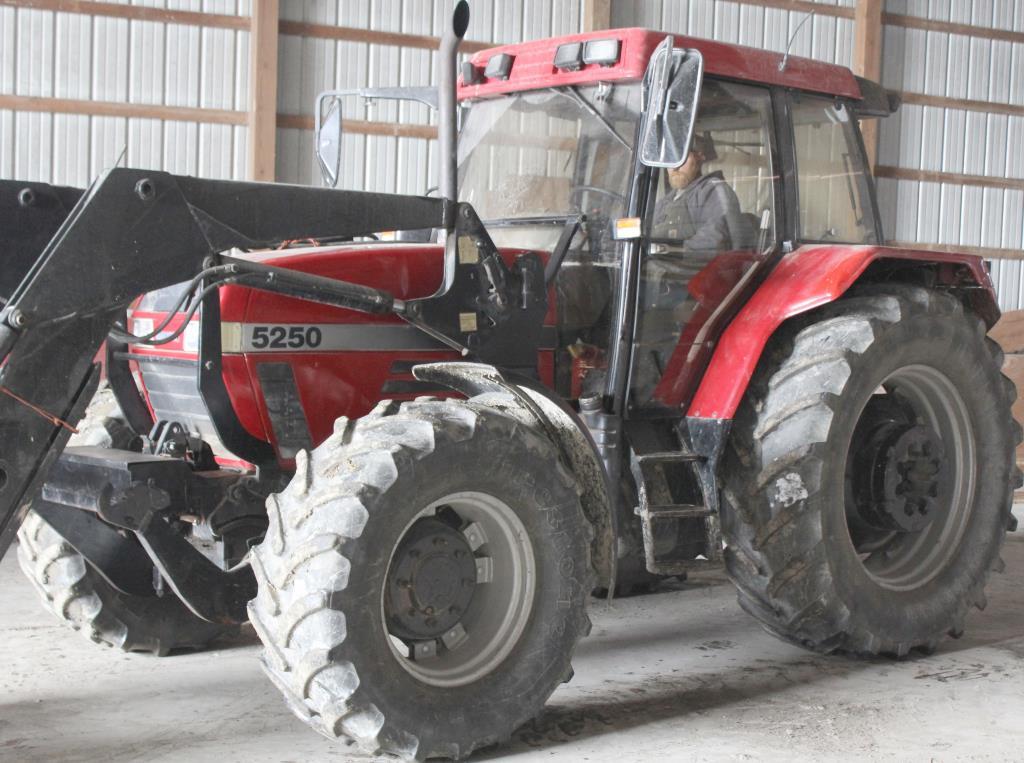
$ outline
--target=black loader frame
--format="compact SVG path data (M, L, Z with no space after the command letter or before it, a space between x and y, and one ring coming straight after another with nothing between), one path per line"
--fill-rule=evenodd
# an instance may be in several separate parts
M205 180L147 171L114 168L85 191L9 181L0 181L0 207L9 221L3 239L11 273L20 267L21 282L11 286L0 314L0 422L4 443L0 450L0 555L7 550L30 504L81 550L116 587L130 592L133 576L114 566L102 570L104 530L113 525L133 532L167 581L198 616L215 621L245 621L245 603L255 592L248 567L227 573L205 557L166 522L153 520L184 497L199 501L211 488L181 460L124 452L116 459L79 448L53 468L98 385L100 374L94 358L108 335L109 381L136 430L152 422L127 369L128 347L113 329L137 296L191 279L205 292L198 383L219 433L266 471L277 469L269 446L247 436L229 407L220 374L217 286L238 284L343 308L381 314L393 312L464 354L533 374L547 304L543 264L536 254L522 254L510 268L500 256L472 208L442 199L255 183ZM405 302L381 290L225 256L224 251L262 249L293 239L343 240L395 229L439 228L449 232L445 281L433 297ZM476 333L460 330L460 313L480 316ZM218 490L240 480L220 472ZM142 569L142 557L125 561L125 569Z

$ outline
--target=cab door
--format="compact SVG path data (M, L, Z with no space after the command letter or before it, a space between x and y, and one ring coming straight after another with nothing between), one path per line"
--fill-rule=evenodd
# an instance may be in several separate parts
M768 88L705 78L689 154L680 166L653 172L644 222L628 404L633 412L676 410L688 399L737 298L779 249L777 236L782 184L780 177L772 93Z

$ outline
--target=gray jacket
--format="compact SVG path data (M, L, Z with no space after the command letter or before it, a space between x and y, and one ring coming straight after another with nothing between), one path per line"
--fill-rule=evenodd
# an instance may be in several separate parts
M654 213L652 229L652 237L656 239L670 239L682 242L686 249L698 251L730 251L744 249L753 245L748 224L744 221L737 196L720 171L698 177L683 190L671 190L657 202Z

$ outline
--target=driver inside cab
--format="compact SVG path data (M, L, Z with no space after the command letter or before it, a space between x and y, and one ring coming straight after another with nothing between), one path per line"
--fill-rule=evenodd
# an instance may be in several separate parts
M671 240L688 250L721 252L741 249L748 244L739 199L720 171L703 174L703 163L718 159L714 144L709 134L694 134L687 160L666 172L669 187L655 206L652 225L652 238L656 240Z

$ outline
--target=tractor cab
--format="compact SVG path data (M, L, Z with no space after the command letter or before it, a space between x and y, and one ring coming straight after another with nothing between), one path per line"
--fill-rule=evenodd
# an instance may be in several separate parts
M623 29L513 45L479 53L463 65L458 91L461 108L457 159L459 200L471 204L498 249L540 251L547 259L557 335L549 383L564 400L600 395L630 417L682 416L723 328L778 258L801 242L876 244L883 240L856 120L889 112L892 106L882 90L838 67L773 54L639 29ZM386 89L323 94L318 102L318 123L341 129L334 102L344 94L429 101L421 89ZM323 125L316 144L333 148L320 156L328 180L337 177L338 140Z

